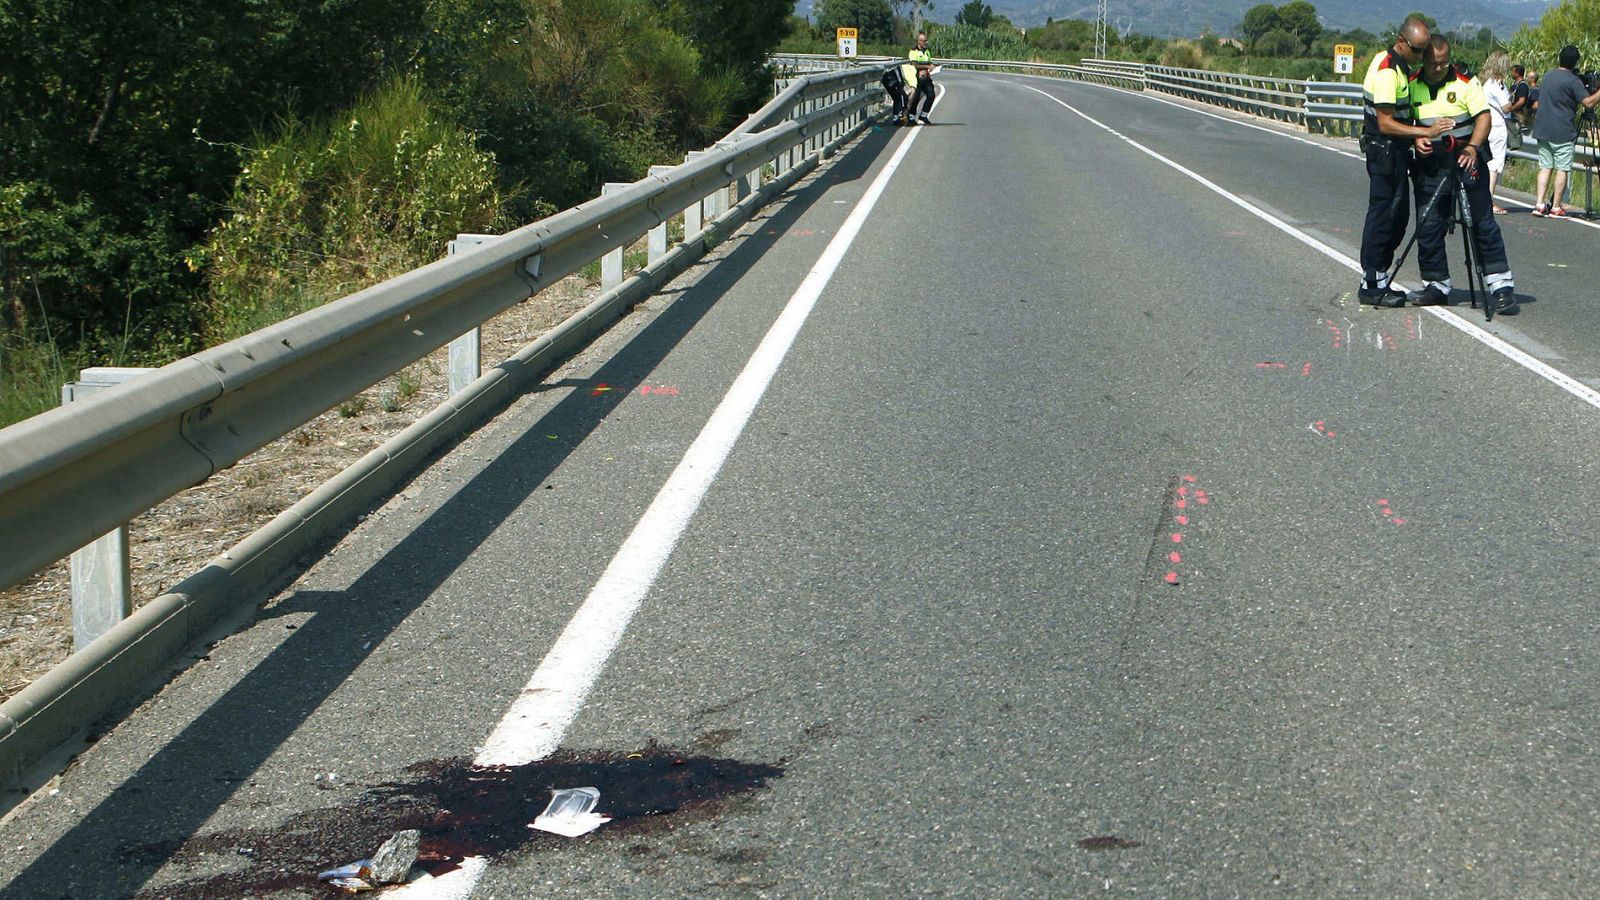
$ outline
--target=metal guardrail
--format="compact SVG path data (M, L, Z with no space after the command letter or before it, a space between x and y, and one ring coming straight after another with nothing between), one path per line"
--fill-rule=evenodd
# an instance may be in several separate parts
M266 444L554 282L650 233L652 262L512 358L502 363L189 578L135 611L0 707L0 783L9 786L90 723L135 698L175 654L250 603L326 530L379 496L406 470L582 347L626 310L704 254L705 249L869 124L868 109L882 98L875 69L856 69L797 80L721 142L676 166L614 189L603 196L319 308L0 430L0 586L9 586ZM664 223L681 212L686 220L683 242L666 250ZM762 169L769 165L775 178L758 188ZM729 209L729 187L737 187L740 202Z
M935 63L943 66L1055 76L1137 90L1155 91L1301 126L1312 132L1348 137L1356 135L1362 118L1362 89L1358 83L1313 81L1180 68L1112 60L1084 59L1077 65L1022 61L1006 61L938 58ZM820 55L786 54L771 59L798 70L807 66L838 68L857 64ZM1577 156L1587 158L1590 169L1600 166L1600 149L1580 140L1574 149ZM1524 134L1524 149L1509 151L1509 157L1537 162L1537 141ZM870 57L857 61L863 64L890 61L889 57Z

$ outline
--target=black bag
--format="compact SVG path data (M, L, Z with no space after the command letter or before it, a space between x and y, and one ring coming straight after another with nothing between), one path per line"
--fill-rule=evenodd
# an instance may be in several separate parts
M1506 148L1508 152L1520 149L1523 145L1521 124L1514 116L1508 115L1503 117L1505 122L1507 131Z

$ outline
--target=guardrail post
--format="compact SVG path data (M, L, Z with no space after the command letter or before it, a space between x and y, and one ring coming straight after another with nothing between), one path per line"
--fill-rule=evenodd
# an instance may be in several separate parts
M453 396L477 380L481 374L481 328L475 328L452 341L448 347L449 365L449 394ZM448 244L447 255L452 256L471 248L495 239L497 235L475 234L459 234Z
M608 291L621 284L623 279L625 247L621 246L601 256L601 291ZM631 183L617 183L609 182L602 185L601 196L611 195L631 186Z
M81 649L132 613L131 568L127 526L122 525L73 553L70 559L70 587L72 606L74 650ZM80 371L80 380L62 385L62 405L76 401L127 382L153 369L147 368L99 367Z
M667 222L663 221L647 233L647 265L653 263L666 254L668 245L668 233ZM669 173L676 167L659 165L649 167L648 174L653 177Z
M684 209L685 222L684 229L684 236L685 242L692 240L700 235L704 229L704 199L697 199ZM705 155L705 151L689 151L685 157L685 162L691 162Z

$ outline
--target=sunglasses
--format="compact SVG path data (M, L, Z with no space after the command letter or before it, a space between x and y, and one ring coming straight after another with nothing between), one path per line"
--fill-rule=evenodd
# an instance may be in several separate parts
M1406 44L1414 53L1421 54L1425 52L1428 46L1427 42L1422 47L1410 42L1409 39L1404 39Z

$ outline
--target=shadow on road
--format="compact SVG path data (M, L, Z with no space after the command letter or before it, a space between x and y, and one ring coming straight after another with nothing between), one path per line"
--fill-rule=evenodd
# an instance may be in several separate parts
M9 883L4 896L95 898L125 897L138 892L171 856L167 853L128 852L139 847L174 846L193 835L357 668L524 502L530 492L626 397L789 228L838 181L860 179L896 136L893 128L872 128L819 178L774 208L728 255L605 363L593 378L616 388L600 399L575 390L343 592L299 592L257 616L251 625L292 612L312 615L262 661ZM352 651L352 634L371 639L363 651ZM557 444L544 438L547 431L578 437Z

